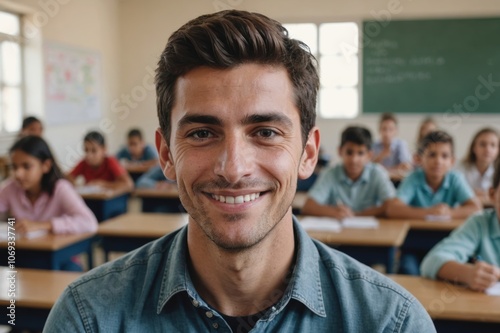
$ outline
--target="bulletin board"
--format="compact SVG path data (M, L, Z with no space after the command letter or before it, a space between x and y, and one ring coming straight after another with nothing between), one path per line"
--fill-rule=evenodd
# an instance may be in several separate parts
M44 44L44 70L45 92L45 105L46 123L53 125L59 125L79 123L100 119L101 115L100 95L101 91L101 61L99 52L86 49L77 48L57 43L48 42Z

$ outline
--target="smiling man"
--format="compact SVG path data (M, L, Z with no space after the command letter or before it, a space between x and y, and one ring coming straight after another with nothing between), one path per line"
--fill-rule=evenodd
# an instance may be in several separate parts
M239 11L225 11L200 17L187 23L171 36L159 62L156 79L158 112L161 127L156 134L156 143L164 176L177 181L181 201L190 216L188 225L117 260L97 268L70 285L52 310L46 326L47 332L381 332L435 332L432 322L423 308L411 295L385 277L345 255L309 238L292 215L291 206L298 178L309 178L317 161L320 138L318 129L314 126L316 99L319 81L313 57L302 43L289 38L285 29L277 22L262 15Z

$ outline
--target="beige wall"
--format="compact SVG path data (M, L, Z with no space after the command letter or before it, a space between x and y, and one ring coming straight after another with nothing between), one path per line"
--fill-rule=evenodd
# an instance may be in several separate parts
M57 3L57 10L41 28L43 38L77 47L100 50L102 59L102 95L101 102L103 119L107 122L105 127L110 150L114 152L123 140L126 132L132 125L143 128L148 141L154 142L154 131L157 125L154 90L152 86L153 72L159 55L171 33L188 20L201 14L213 12L229 5L234 8L261 12L284 22L359 20L373 17L373 13L377 13L388 8L389 0L239 0L192 0L188 1L166 0L23 0L15 2L27 5L36 11L44 11L42 3ZM500 16L500 6L497 0L478 0L473 2L469 0L401 0L402 11L394 19L405 18ZM82 135L87 129L99 127L99 121L82 124L48 127L46 135L63 165L68 166L74 159L73 152L80 148ZM437 113L436 118L440 124L454 135L458 144L458 155L462 155L472 133L486 124L500 126L500 116L472 116L455 126ZM362 116L352 120L318 120L324 146L329 153L335 154L340 132L348 123L364 124L376 132L377 117L372 116ZM399 118L401 137L413 144L417 124L422 118L413 114ZM32 103L32 113L43 113L43 103Z

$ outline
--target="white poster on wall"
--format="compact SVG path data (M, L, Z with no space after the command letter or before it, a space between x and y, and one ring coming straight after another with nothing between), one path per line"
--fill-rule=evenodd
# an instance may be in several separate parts
M101 62L99 52L91 50L77 48L57 43L49 42L44 44L44 69L45 91L45 103L46 123L53 125L61 125L85 122L100 119L101 115L100 101L101 81Z

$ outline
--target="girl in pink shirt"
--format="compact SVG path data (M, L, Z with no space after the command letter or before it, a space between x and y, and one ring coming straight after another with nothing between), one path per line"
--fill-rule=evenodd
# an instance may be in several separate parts
M12 216L16 218L15 230L20 234L38 230L45 230L57 234L93 232L97 231L97 221L93 213L86 205L69 181L63 179L62 173L57 165L47 144L42 138L34 136L27 136L16 142L9 151L13 169L13 178L6 180L0 187L0 215Z

